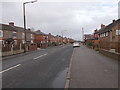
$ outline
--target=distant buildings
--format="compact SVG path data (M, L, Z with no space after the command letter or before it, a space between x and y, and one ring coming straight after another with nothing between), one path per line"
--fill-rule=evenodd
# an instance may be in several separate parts
M0 24L0 46L3 46L1 47L0 48L2 51L3 52L12 52L12 54L17 54L14 52L13 51L17 50L18 52L20 51L24 51L25 45L24 46L25 42L25 37L24 28L20 27L14 25L14 22L10 22L9 25L4 24ZM37 46L39 48L47 48L49 46L54 46L62 44L63 42L65 43L69 43L75 41L72 39L68 38L64 38L58 35L56 36L52 35L51 33L47 34L44 33L40 30L34 31L34 32L30 30L32 29L26 29L27 46L27 50L30 51L37 50Z

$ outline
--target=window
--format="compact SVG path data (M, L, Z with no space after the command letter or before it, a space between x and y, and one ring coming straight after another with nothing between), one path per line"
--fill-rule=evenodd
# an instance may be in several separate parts
M4 44L3 43L3 40L0 40L0 45Z
M31 34L31 40L33 38L33 34Z
M112 41L112 32L110 32L110 41Z
M116 35L120 35L120 30L116 30Z
M105 33L104 32L103 37L105 37Z
M108 36L108 32L106 32L106 36Z
M103 32L102 37L104 37L104 33Z
M13 38L16 38L17 37L17 33L15 32L13 32Z
M31 42L32 43L34 43L32 39Z
M25 40L22 40L23 45L25 42Z
M25 36L24 32L23 34L22 32L22 38L26 37Z
M4 31L0 30L0 37L3 37L3 32Z

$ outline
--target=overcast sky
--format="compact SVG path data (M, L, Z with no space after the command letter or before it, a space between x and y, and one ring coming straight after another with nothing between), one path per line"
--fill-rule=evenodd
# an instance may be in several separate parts
M49 0L49 3L48 0L38 0L38 2L26 5L26 12L27 28L34 28L34 30L40 30L46 33L51 33L54 35L61 35L62 30L64 35L65 36L70 37L79 40L83 39L82 38L82 26L84 29L84 33L88 34L89 33L94 33L92 32L96 29L99 29L101 24L103 24L107 25L111 23L113 19L117 19L118 17L118 4L119 0L63 0ZM15 0L2 0L2 14L2 18L0 21L2 23L7 24L11 21L14 21L15 25L18 26L23 27L23 11L22 4L23 0L20 0L19 1ZM25 1L31 1L29 0L24 0Z

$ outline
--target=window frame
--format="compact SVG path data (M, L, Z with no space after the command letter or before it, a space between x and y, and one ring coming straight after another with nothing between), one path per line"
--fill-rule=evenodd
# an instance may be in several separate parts
M1 32L0 37L3 37L3 32L4 31L0 30L0 34Z
M116 30L116 35L120 35L120 30Z
M13 38L17 38L17 32L14 31L12 35ZM16 34L15 36L13 35Z

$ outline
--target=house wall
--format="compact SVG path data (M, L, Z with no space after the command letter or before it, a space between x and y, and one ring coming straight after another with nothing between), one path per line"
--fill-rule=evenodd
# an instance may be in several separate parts
M2 43L2 52L11 52L11 50L15 50L13 51L18 50L17 52L19 53L19 50L21 53L21 50L24 50L24 44L23 39L25 42L24 38L24 34L23 36L24 30L23 32L19 31L18 27L16 30L17 31L9 30L2 30L3 32L3 37L0 38L0 40L4 41ZM28 32L26 32L27 37L27 41L28 39L30 42L28 43L28 47L32 46L31 45L31 41L32 40L34 40L34 34L30 31ZM6 40L9 38L12 38L14 40L14 44L8 44ZM16 37L13 36L13 32L16 32ZM31 34L33 34L33 37L31 38ZM12 52L11 54L13 54Z
M110 48L110 33L109 31L108 36L103 37L99 37L99 48L109 50Z
M120 53L120 35L116 35L116 30L120 30L120 21L119 23L115 25L112 29L112 41L110 45L111 50L112 49L115 49L115 51Z
M116 52L120 53L120 35L116 35L116 30L120 30L120 22L116 22L118 23L116 24L112 27L111 26L111 31L108 32L108 36L100 37L99 38L99 48L101 49L110 50L114 50Z
M39 35L35 34L35 42L39 48L40 46L40 44L42 40L43 36L41 35Z
M37 45L37 47L41 47L42 49L42 47L46 48L48 44L48 36L47 35L35 34L35 42Z

